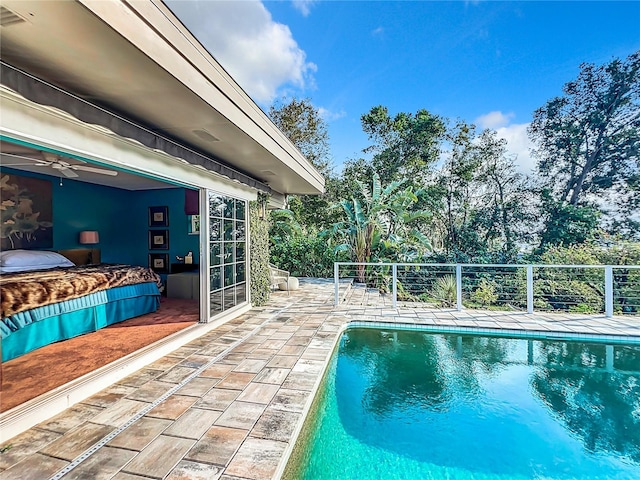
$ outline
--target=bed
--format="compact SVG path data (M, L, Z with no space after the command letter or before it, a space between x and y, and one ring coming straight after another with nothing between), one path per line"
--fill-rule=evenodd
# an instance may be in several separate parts
M76 266L65 258L53 266L46 264L28 265L26 270L8 264L7 257L20 257L21 253L13 254L3 251L0 255L0 333L2 340L2 361L7 361L46 345L94 331L137 316L156 311L159 305L161 281L158 275L147 267L113 264ZM44 252L41 256L51 257L54 252ZM34 251L25 256L32 258Z

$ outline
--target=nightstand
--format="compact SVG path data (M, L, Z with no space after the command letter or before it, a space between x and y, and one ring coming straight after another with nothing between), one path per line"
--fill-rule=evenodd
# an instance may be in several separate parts
M172 263L171 266L171 270L170 270L172 274L177 273L199 271L199 265L194 263L190 264L180 263Z
M199 271L192 272L172 273L167 276L167 298L178 298L198 300L200 292L199 279Z

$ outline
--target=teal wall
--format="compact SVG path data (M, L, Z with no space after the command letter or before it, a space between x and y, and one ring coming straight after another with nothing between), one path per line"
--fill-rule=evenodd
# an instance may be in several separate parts
M166 253L168 251L148 250L148 230L161 230L166 229L160 227L148 228L148 206L168 206L169 212L169 227L166 228L169 232L169 263L176 263L176 256L184 257L191 250L194 255L194 262L198 262L199 242L199 235L188 235L188 218L184 211L184 204L185 194L183 188L168 188L170 189L139 191L134 193L134 197L131 201L132 218L131 235L135 238L144 238L144 243L136 243L134 252L135 258L144 258L145 266L148 262L148 252Z
M169 262L175 262L175 256L184 256L189 250L194 252L194 262L198 262L199 242L198 235L188 235L188 218L184 213L184 188L171 188L156 190L131 191L87 183L64 178L61 187L59 178L45 175L2 168L0 172L44 179L52 181L53 225L53 250L84 248L88 246L79 244L78 239L79 232L85 230L98 230L100 237L100 242L96 247L101 249L102 261L108 263L123 263L147 266L149 250L148 245L148 206L169 206L169 251L154 250L153 252L169 254Z

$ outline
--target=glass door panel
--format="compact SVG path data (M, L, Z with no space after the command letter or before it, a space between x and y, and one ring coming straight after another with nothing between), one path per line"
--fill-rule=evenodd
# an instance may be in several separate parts
M207 192L206 206L208 207L207 221L209 238L205 237L208 244L208 290L209 310L212 317L228 309L247 301L248 297L247 287L246 222L247 201L228 197L211 192Z

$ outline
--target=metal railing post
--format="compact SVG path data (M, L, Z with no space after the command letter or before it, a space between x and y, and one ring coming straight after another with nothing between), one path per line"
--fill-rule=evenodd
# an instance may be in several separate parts
M335 293L334 306L338 306L339 304L339 266L337 262L335 262L334 265L334 287Z
M392 306L393 308L397 308L397 264L393 263L395 264L392 264Z
M527 265L526 270L526 280L527 302L527 313L531 315L534 311L534 302L533 279L533 265Z
M613 270L611 265L606 265L605 268L605 316L610 319L613 315Z
M456 264L456 298L457 310L460 311L462 310L462 264Z

